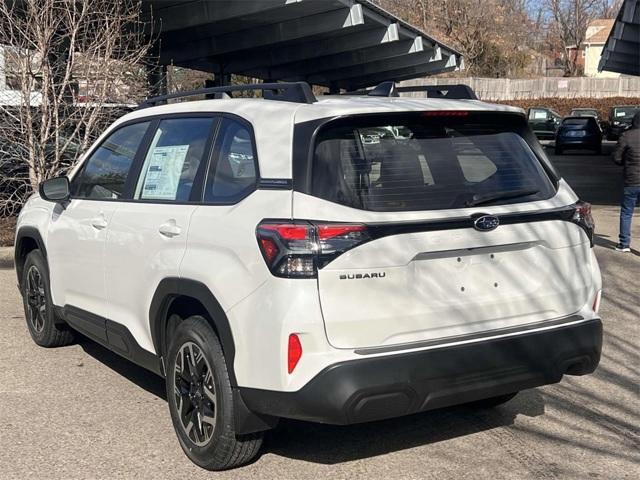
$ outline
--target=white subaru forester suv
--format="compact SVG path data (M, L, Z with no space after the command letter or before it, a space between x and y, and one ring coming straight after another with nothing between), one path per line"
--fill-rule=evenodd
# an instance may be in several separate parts
M247 463L258 454L263 434L282 417L342 425L394 417L467 402L492 407L508 400L521 390L561 381L562 376L593 373L601 357L602 325L598 315L602 281L593 249L593 224L589 205L580 201L551 165L520 109L480 102L460 88L426 89L427 98L400 97L392 83L355 95L315 97L307 83L281 83L216 88L158 98L118 120L90 148L69 176L44 181L20 213L16 236L15 263L29 331L36 344L49 347L70 343L76 331L166 379L169 410L180 444L192 462L210 470L224 469ZM210 99L175 104L168 99L206 93ZM229 93L262 89L262 98L230 98Z

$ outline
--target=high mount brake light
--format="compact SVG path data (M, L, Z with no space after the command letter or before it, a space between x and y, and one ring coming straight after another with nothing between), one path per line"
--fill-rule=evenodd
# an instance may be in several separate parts
M594 238L595 222L592 215L591 203L579 201L574 206L574 212L571 220L582 228L586 233L593 247L594 244Z
M343 253L352 248L370 240L366 225L358 224L346 224L320 223L288 221L264 221L257 226L256 232L258 243L264 259L271 272L276 276L288 278L315 278L318 270Z
M422 116L427 117L440 117L444 116L453 117L465 117L469 115L469 111L460 111L453 110L449 111L427 111L422 113Z

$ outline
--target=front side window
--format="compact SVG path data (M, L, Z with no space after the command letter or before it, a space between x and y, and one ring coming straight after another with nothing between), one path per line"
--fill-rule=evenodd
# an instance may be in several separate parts
M377 211L409 211L465 208L480 205L514 203L547 199L555 194L555 189L532 150L506 118L505 124L491 124L478 118L468 118L464 115L448 116L405 114L388 119L377 116L352 117L330 123L320 131L316 140L312 170L312 194L320 198L358 209Z
M248 126L235 120L225 118L218 134L216 149L218 154L209 171L205 188L205 202L218 203L233 203L242 199L255 188L257 179L256 158L252 133Z
M135 198L142 200L153 200L186 202L190 200L197 173L206 153L206 146L215 121L213 117L183 118L162 120L155 133L144 162L136 188Z
M78 175L73 178L71 190L73 198L96 199L119 199L123 195L127 179L136 153L149 126L149 122L143 122L120 128L108 137L87 160Z

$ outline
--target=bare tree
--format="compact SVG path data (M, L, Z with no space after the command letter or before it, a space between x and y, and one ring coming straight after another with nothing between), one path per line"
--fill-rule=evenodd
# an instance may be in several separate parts
M42 180L61 174L78 159L118 110L144 96L147 88L144 64L150 52L150 39L144 32L144 23L140 20L141 6L139 0L25 0L21 2L0 1L0 43L5 53L4 72L15 91L0 91L0 171L2 183L0 187L0 215L13 213Z
M578 65L578 56L586 37L586 32L589 22L602 13L602 0L546 0L546 7L551 17L550 29L551 35L556 37L564 51L565 71L567 75L574 76L580 73Z

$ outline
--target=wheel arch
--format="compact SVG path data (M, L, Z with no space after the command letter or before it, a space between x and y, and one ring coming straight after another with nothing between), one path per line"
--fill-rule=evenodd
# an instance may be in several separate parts
M35 249L39 249L47 262L47 253L45 244L39 230L35 227L29 226L19 227L19 228L16 234L14 253L14 261L18 283L21 284L23 269L25 260L28 254Z
M237 386L234 368L235 348L232 331L227 317L219 302L206 285L200 282L188 279L174 277L163 279L156 289L149 310L149 326L154 347L158 355L164 357L166 344L165 332L168 324L173 305L178 301L192 300L201 306L204 310L205 316L218 336L227 362L227 366L232 387Z

